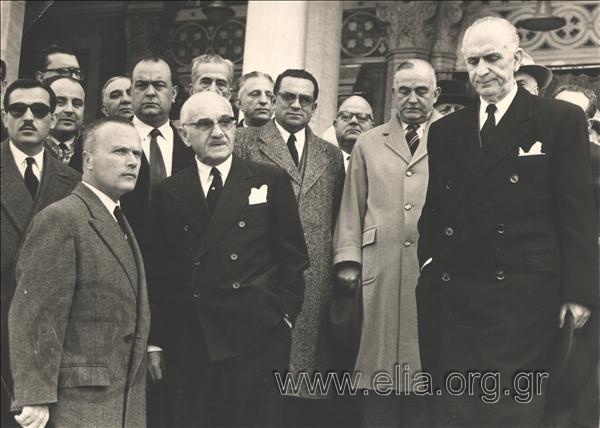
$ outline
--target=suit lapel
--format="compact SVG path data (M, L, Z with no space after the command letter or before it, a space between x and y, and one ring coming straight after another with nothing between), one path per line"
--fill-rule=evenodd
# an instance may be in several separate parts
M407 164L410 163L412 157L405 138L405 133L396 117L392 117L383 128L383 133L386 146L392 150L392 152L402 158Z
M193 165L194 155L190 147L186 146L183 141L180 137L178 131L174 125L170 123L170 125L173 130L173 150L172 171L172 175L186 167Z
M302 179L298 167L294 164L287 147L286 143L280 133L275 124L273 119L261 128L261 132L259 138L260 143L259 150L274 163L286 171L293 181L295 181L299 187L302 183Z
M42 178L35 207L36 212L49 205L49 204L62 198L63 195L67 195L69 190L72 188L72 184L67 173L63 170L59 169L59 165L63 165L59 161L51 157L47 150L45 150Z
M316 182L326 169L329 160L322 142L318 141L311 129L307 126L306 131L305 151L306 159L306 168L304 172L304 177L302 183L302 188L301 193L305 195L315 182Z
M232 222L237 218L240 211L248 202L248 198L250 194L250 187L247 182L251 175L246 166L240 159L234 156L231 168L214 212L210 218L207 228L199 248L196 252L196 256L200 257L207 251L220 239Z
M128 277L133 292L137 295L138 291L137 276L138 268L132 255L132 248L125 238L118 224L95 194L83 184L79 183L73 191L73 193L82 199L89 209L91 216L89 222L92 227L97 233L116 258Z
M30 220L34 207L34 202L25 185L24 180L19 171L13 157L9 147L9 141L6 140L0 144L0 181L2 184L2 191L0 195L1 204L16 227L22 234L25 230Z
M471 189L483 180L485 176L496 164L510 153L523 142L523 139L531 134L532 126L532 120L530 102L523 89L519 88L517 94L505 114L496 127L489 141L482 148L479 154L475 156L472 166L465 181L465 196L469 194ZM478 142L479 136L479 131L478 120L474 120L478 127L474 131L471 127L471 133L476 132L476 136L470 135L471 141L474 137ZM478 105L475 112L478 116Z
M169 190L172 196L175 205L182 215L186 222L197 235L199 240L203 237L210 215L206 201L203 192L198 174L198 170L194 165L183 170L178 174L172 178Z
M418 162L422 159L427 155L427 142L428 132L431 124L443 116L434 109L428 121L424 125L424 130L423 135L416 150L409 163L409 167Z

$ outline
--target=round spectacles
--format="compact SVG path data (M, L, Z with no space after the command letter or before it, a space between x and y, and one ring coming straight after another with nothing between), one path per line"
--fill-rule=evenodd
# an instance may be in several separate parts
M357 113L345 111L342 111L338 113L337 117L343 121L346 122L350 122L354 116L355 118L356 116L357 121L362 124L366 123L373 120L370 115L371 114L363 113Z
M14 103L7 106L7 111L11 116L15 118L19 118L23 116L27 111L29 109L34 117L38 119L44 118L49 114L51 109L48 105L41 103L26 104L24 103Z

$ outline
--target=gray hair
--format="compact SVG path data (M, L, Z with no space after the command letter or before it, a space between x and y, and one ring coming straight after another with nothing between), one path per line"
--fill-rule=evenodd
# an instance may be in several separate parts
M435 69L433 67L429 62L421 59L413 58L411 59L407 59L402 61L397 67L395 71L394 76L400 71L406 69L412 69L418 67L424 67L430 70L434 88L437 86L437 81Z
M101 94L104 99L106 88L113 82L119 79L127 79L131 81L131 79L127 76L122 75L118 75L110 78L106 81L102 88Z
M492 23L500 26L507 36L508 46L512 51L516 51L520 43L520 39L516 27L509 21L503 18L495 16L485 16L474 21L466 30L463 37L463 46L462 48L464 56L464 42L469 36L469 35L473 29L482 24Z
M98 132L106 125L111 124L117 124L133 128L135 131L135 128L131 121L127 119L119 117L105 117L96 120L86 126L85 130L83 134L83 150L89 153L93 152L96 142Z
M223 64L227 67L228 71L227 79L230 86L232 85L233 81L234 70L234 66L233 62L228 59L226 59L217 54L203 54L193 59L191 65L191 79L193 83L198 76L198 68L201 64L212 63L219 64Z
M266 73L258 71L252 71L241 76L238 81L237 86L238 90L238 94L240 93L244 85L249 79L254 78L259 78L261 77L266 79L272 83L274 86L274 81L270 75Z

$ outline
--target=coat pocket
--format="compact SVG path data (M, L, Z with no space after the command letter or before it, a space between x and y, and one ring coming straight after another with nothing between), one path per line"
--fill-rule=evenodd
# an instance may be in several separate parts
M365 286L375 281L377 277L378 267L378 255L376 243L377 237L377 226L373 226L364 230L362 234L362 285Z
M61 367L59 371L58 388L64 388L87 387L94 386L99 386L103 387L110 386L110 379L108 367L103 366L72 366L70 367Z

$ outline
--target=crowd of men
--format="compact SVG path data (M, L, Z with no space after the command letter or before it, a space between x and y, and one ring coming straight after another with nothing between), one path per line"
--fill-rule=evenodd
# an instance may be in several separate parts
M102 118L84 125L86 89L77 56L67 48L54 45L41 51L34 79L18 79L5 88L6 65L2 62L4 141L0 144L2 277L2 426L42 427L243 426L481 427L596 426L598 419L598 155L595 93L575 86L559 87L554 99L538 97L553 75L521 50L515 27L503 18L487 17L475 21L464 34L462 48L474 97L460 81L437 81L435 69L424 59L406 59L393 75L393 110L389 121L376 127L372 106L357 94L342 101L326 142L308 126L317 106L320 84L308 70L289 69L274 78L257 70L241 76L234 99L234 63L211 53L192 60L189 94L175 123L169 119L181 88L168 60L153 53L134 60L130 73L109 78L102 88ZM584 380L572 387L557 386L574 349L561 353L564 335L586 353L577 361ZM309 381L344 372L356 375L355 392L315 387ZM331 309L339 298L347 299L341 324ZM429 379L424 390L414 386L421 379ZM528 374L546 374L532 383Z

